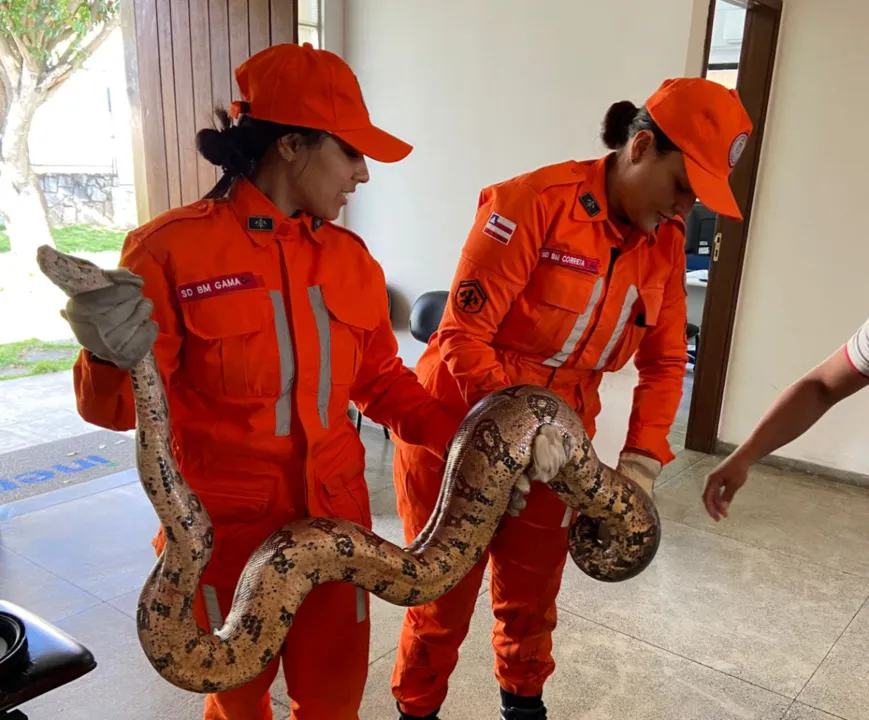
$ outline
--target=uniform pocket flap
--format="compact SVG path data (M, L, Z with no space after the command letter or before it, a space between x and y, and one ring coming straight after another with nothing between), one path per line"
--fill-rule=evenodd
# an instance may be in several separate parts
M182 304L182 311L186 327L194 334L206 340L212 340L257 332L263 329L273 318L274 311L266 290L254 290L246 292L206 298Z
M527 291L530 298L562 309L581 314L587 307L596 283L600 278L596 275L581 273L571 269L551 266L545 266L539 268L532 274Z
M664 288L654 288L643 288L638 291L644 307L645 325L652 327L657 325L658 320L663 302Z
M331 315L340 323L370 331L376 327L379 320L377 307L368 294L364 292L355 293L348 287L341 287L335 284L330 284L319 286L325 306Z

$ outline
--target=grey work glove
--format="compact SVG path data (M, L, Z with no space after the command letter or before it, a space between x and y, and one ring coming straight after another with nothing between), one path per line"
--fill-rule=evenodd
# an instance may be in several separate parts
M150 350L157 335L157 324L150 319L154 304L142 294L143 279L125 269L105 271L107 276L116 284L109 287L72 296L61 314L69 323L78 342L95 356L126 370L132 369Z
M527 472L520 477L513 490L507 512L516 517L527 505L526 496L531 492L531 481L539 481L545 483L550 483L570 459L575 449L575 440L571 437L563 438L560 429L550 425L543 425L532 443L532 462Z
M654 484L662 469L662 463L650 457L630 451L623 451L620 456L619 462L616 470L630 479L640 486L650 498L654 499Z

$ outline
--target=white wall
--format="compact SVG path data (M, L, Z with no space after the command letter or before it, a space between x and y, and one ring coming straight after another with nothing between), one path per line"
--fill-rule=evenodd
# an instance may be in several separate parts
M362 235L387 272L388 279L407 303L426 290L449 286L460 249L472 222L479 190L485 185L551 162L597 156L605 151L597 138L601 120L610 102L628 98L641 103L666 77L685 73L694 0L633 0L607 4L590 0L543 0L532 5L525 0L442 0L434 4L401 0L349 0L345 6L345 56L357 73L374 120L416 146L409 159L392 167L371 163L371 184L359 189L348 210L348 225ZM422 348L399 328L403 358L414 363Z
M737 316L721 426L721 440L736 443L744 439L770 403L788 385L844 343L869 314L867 283L869 252L865 218L869 148L860 138L869 107L864 70L869 66L869 47L865 42L865 28L869 26L869 3L838 3L835 14L817 0L788 0L784 5L779 50ZM846 470L869 474L869 444L865 428L869 412L869 391L840 404L810 432L781 451L781 455Z
M598 139L601 120L610 103L627 98L639 104L667 77L696 73L701 67L707 0L627 0L610 4L593 0L443 0L427 3L402 0L347 0L345 4L344 56L357 73L373 120L416 146L408 159L394 166L371 164L371 184L358 189L347 212L347 225L360 233L385 269L388 282L400 295L395 325L403 360L413 366L423 348L406 332L406 314L412 301L425 290L448 289L462 245L472 222L481 187L549 163L599 156L606 151ZM621 377L607 378L604 387L605 411L596 445L602 457L611 461L624 439L634 378L631 365Z

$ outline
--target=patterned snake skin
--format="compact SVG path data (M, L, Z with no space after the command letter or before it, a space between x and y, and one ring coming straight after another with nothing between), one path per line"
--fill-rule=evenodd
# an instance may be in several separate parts
M192 613L193 597L212 552L213 530L207 511L179 473L170 448L170 424L167 401L154 356L150 353L131 370L137 417L137 466L141 483L165 530L167 545L140 593L137 617L138 639L153 668L168 682L192 692L217 692L240 686L258 675L279 651L298 608L315 585L332 581L350 582L391 603L403 606L419 605L437 598L455 586L482 556L507 509L515 482L530 467L532 442L543 424L556 426L575 449L565 467L548 485L565 503L581 514L570 530L569 549L574 562L593 579L612 582L628 579L643 571L653 559L660 541L660 522L653 503L638 486L599 461L578 417L558 396L540 387L518 386L491 394L469 412L452 445L437 506L427 525L411 545L404 549L351 522L324 518L299 520L274 533L251 555L239 582L232 607L223 627L209 634L198 627ZM37 251L41 271L69 296L109 286L112 281L94 264L44 246ZM601 520L610 532L599 534Z

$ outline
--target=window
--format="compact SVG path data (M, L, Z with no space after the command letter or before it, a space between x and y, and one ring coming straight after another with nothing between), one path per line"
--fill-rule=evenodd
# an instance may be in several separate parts
M310 43L315 48L320 48L321 44L321 0L298 0L298 28L299 44Z

